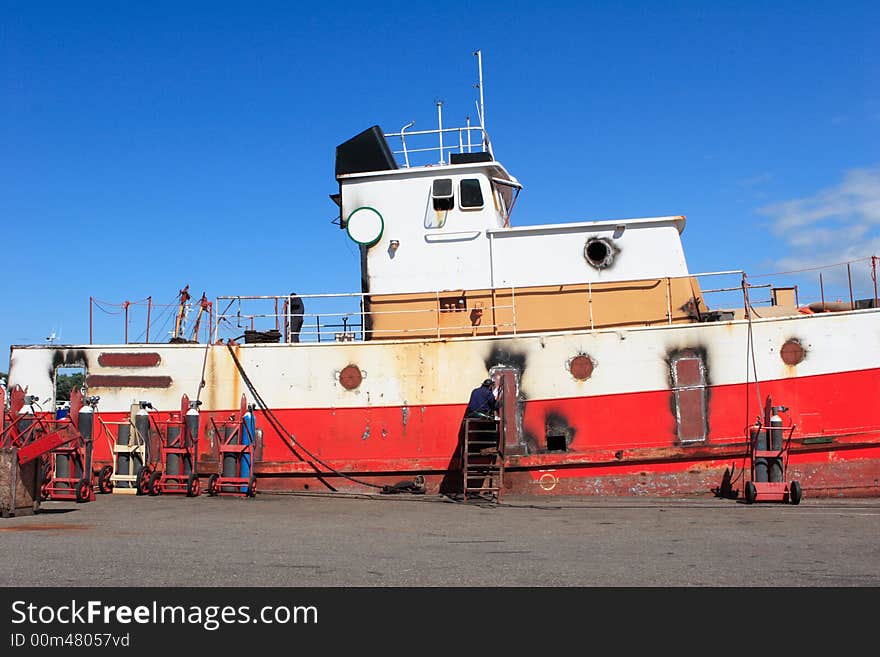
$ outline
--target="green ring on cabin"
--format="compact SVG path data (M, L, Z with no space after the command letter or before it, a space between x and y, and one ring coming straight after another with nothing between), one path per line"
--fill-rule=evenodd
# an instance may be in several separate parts
M346 221L346 231L349 237L354 241L365 246L371 246L377 243L380 239L384 231L384 220L381 214L374 208L367 206L363 206L356 209L350 213ZM378 234L374 239L367 241L361 240L353 236L350 229L351 223L351 218L357 213L362 211L370 211L376 214L379 219L379 229Z

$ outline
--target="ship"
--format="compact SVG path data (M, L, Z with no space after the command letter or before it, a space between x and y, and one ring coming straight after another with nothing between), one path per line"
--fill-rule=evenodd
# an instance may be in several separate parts
M350 266L362 289L348 294L232 294L198 302L199 318L208 313L210 333L201 341L198 328L187 339L181 330L191 304L187 287L180 291L180 314L171 340L95 344L70 344L12 345L7 397L46 400L55 408L55 377L60 368L83 368L86 380L76 408L87 398L97 416L90 465L122 489L161 494L162 449L137 451L137 416L152 418L151 432L198 414L185 451L190 494L219 491L218 477L244 477L241 491L259 492L424 493L467 499L469 421L465 412L471 389L490 378L497 390L497 415L487 419L499 478L494 492L527 496L687 496L757 497L755 484L775 484L783 500L798 502L801 497L876 496L880 490L880 328L874 255L853 263L874 277L873 297L848 299L802 298L799 286L729 270L691 273L681 238L687 218L677 215L516 226L512 212L524 185L497 159L485 125L481 53L476 120L458 128L443 127L440 103L437 129L385 132L376 124L336 145L334 192L329 196L339 215L333 236L356 245L358 257ZM248 417L248 435L230 443L229 421ZM726 295L739 303L715 303L712 295ZM124 436L112 427L130 426Z

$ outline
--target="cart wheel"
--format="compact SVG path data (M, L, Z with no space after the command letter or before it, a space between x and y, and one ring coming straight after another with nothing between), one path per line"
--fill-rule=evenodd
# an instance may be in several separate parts
M757 497L757 491L756 487L753 482L750 481L746 483L745 490L745 496L746 502L750 504L754 503Z
M150 491L149 483L150 471L147 466L140 466L137 472L136 479L136 495L147 495Z
M249 479L248 485L246 493L248 497L255 497L256 493L256 477L252 474Z
M158 472L154 472L150 475L148 487L149 494L153 496L161 495L163 491L162 490L161 477L162 479L162 473L157 471Z
M215 473L209 476L208 481L208 496L214 496L218 495L219 491L219 475Z
M187 482L186 495L189 497L195 497L200 495L200 481L198 477L195 473L189 475Z
M802 490L800 485L798 481L792 481L790 485L790 489L789 498L791 504L796 505L801 501L802 497Z
M103 467L102 468L98 476L98 483L99 493L106 494L112 493L113 487L113 483L111 478L113 474L113 467L108 465Z
M76 502L86 502L90 500L91 496L91 481L87 478L83 478L78 481L75 488Z

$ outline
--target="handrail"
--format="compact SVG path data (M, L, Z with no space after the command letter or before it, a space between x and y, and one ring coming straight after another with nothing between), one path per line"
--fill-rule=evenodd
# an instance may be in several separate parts
M362 341L367 334L378 333L386 336L430 333L439 340L446 331L467 331L465 326L444 326L440 319L440 298L449 295L451 291L433 291L413 294L423 299L434 298L433 307L364 310L364 301L380 295L365 293L344 293L280 295L226 295L217 297L215 307L221 308L221 302L227 302L225 311L216 315L215 335L219 335L220 326L222 322L240 329L243 323L253 328L257 320L275 319L278 328L278 320L284 319L282 342L302 341L349 340L357 333ZM303 311L295 314L296 320L303 320L296 331L291 328L294 314L290 313L287 301L293 296L303 300L358 300L360 309L342 310L336 309ZM490 324L480 324L480 330L508 329L515 335L520 331L517 316L517 288L512 286L493 289L494 293L510 291L510 303L493 304L483 309L496 318L498 311L510 311L511 322L495 321ZM738 270L700 273L679 277L656 277L619 282L629 284L651 281L665 283L666 311L663 323L672 323L672 315L670 286L672 278L682 278L736 274ZM383 317L415 317L425 315L431 317L422 325L413 325L403 328L383 326L377 329L368 328L367 317L374 321ZM284 310L272 312L242 312L241 304L248 301L273 301L277 310L279 301L284 301ZM595 289L592 283L587 282L589 319L584 327L594 331L596 326L593 314L594 297L603 293L602 289ZM343 323L328 323L327 319L341 319ZM238 308L233 312L227 312L234 306ZM334 329L343 328L341 333Z
M530 288L505 286L480 289L479 318L491 319L491 323L482 323L469 314L446 314L441 307L443 300L451 295L465 294L473 300L475 291L439 290L417 292L407 295L409 302L420 303L421 307L408 306L407 301L394 295L359 292L316 294L249 295L225 295L216 298L215 308L225 308L216 317L214 336L243 328L253 329L267 320L274 320L284 342L385 339L412 336L440 339L444 337L507 333L515 334L535 330L532 316L522 314L524 302L517 299ZM598 330L608 326L600 305L623 286L631 287L648 282L660 295L665 286L665 299L657 297L657 317L650 313L636 324L671 324L686 317L676 308L680 301L673 297L673 279L680 281L723 276L738 276L740 280L737 286L724 285L703 289L694 284L693 292L699 303L699 312L736 309L761 303L777 304L776 297L759 301L747 299L747 290L762 288L781 289L769 283L751 284L743 270L725 270L693 273L681 276L653 277L614 282L613 290L594 282L572 283L568 286L585 292L583 325L572 329ZM718 303L709 304L704 301L709 294L746 293L742 302L733 298L728 306L724 297L713 297ZM306 302L293 314L289 301L294 297ZM797 286L786 285L794 288L794 305L800 307ZM274 302L275 309L260 308L259 303ZM394 317L401 318L396 321L383 321ZM465 309L474 312L476 306ZM495 301L500 294L501 304Z
M488 138L483 127L468 125L464 127L446 128L441 127L436 129L411 131L407 130L416 122L412 121L401 128L399 132L383 134L387 138L396 138L401 140L401 149L391 151L395 155L404 155L403 168L409 168L414 165L411 161L410 155L418 153L430 153L439 152L441 165L446 163L445 156L450 153L473 153L473 144L471 138L471 133L476 132L480 134L480 152L492 152L485 149ZM413 138L426 137L433 136L438 137L438 145L413 148L407 145L406 138ZM444 144L443 135L453 133L458 134L457 145L450 145Z

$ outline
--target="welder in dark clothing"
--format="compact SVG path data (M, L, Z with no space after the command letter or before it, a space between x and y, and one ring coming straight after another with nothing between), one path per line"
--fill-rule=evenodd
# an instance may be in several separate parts
M486 379L479 387L474 389L471 394L466 413L466 417L488 419L494 419L497 408L497 399L493 389L493 383L492 379Z

